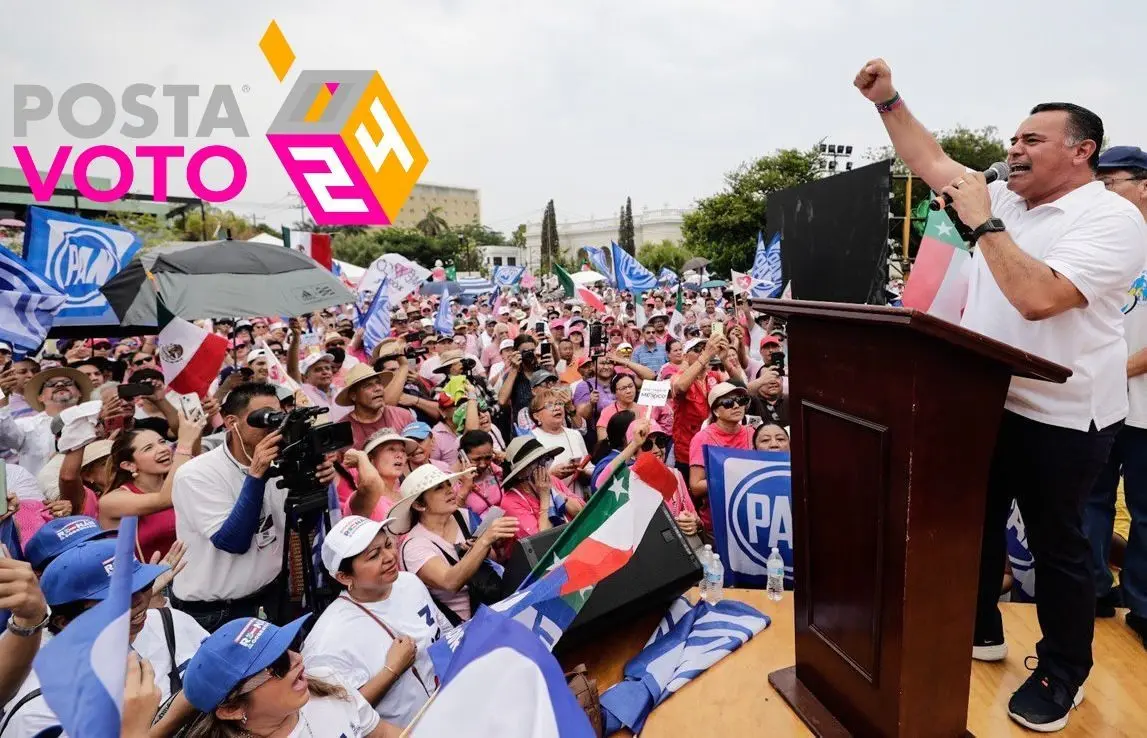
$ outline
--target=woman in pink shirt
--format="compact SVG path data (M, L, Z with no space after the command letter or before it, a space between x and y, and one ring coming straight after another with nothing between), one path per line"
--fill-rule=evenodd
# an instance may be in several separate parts
M507 447L506 458L511 467L503 481L502 508L507 516L517 519L517 529L512 539L525 538L570 520L585 507L585 503L560 480L551 474L552 459L562 452L562 448L548 448L534 437L527 435L516 437ZM503 554L508 553L510 540Z
M708 531L712 530L711 514L707 504L708 494L707 479L705 471L704 447L708 445L748 450L752 447L753 429L742 424L749 398L745 389L727 382L720 382L710 390L707 397L710 410L709 422L691 440L688 457L690 474L689 487L697 506L703 527Z
M500 506L503 498L501 479L501 470L494 462L493 438L483 430L471 430L464 433L460 439L460 451L464 459L463 463L475 470L474 474L460 477L457 486L463 504L476 514L480 516L493 506Z
M368 439L362 451L352 449L344 452L343 465L352 471L357 470L357 489L352 489L345 479L339 482L339 495L344 515L350 514L359 515L377 521L383 521L392 507L402 498L400 483L407 470L408 441L391 428L383 428Z

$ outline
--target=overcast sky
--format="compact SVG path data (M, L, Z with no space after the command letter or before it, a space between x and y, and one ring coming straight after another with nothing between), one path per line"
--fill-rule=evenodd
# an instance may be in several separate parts
M409 0L127 2L101 3L41 1L5 3L5 33L0 48L0 140L12 142L13 84L45 84L58 96L75 82L96 82L119 94L131 82L202 84L205 96L191 105L193 130L211 84L250 86L238 99L251 136L234 141L227 132L212 141L236 146L251 168L247 188L229 207L278 225L298 216L289 206L292 188L263 135L300 68L379 70L431 160L421 181L480 188L484 223L508 233L518 223L538 219L547 200L554 198L559 220L614 216L628 194L635 208L686 207L721 188L723 174L741 162L782 147L808 147L823 138L863 150L886 142L877 116L850 84L863 61L879 54L891 63L897 88L929 128L995 125L1008 137L1033 103L1064 99L1088 106L1103 116L1111 144L1147 144L1147 107L1140 54L1134 44L1102 40L1093 28L1147 28L1147 4L1120 0L1090 4L1057 0L926 2L915 0ZM279 84L256 46L271 18L277 19L298 58L285 84ZM26 141L44 170L58 145L80 143L69 139L54 119L33 125ZM201 147L209 141L173 139L171 101L156 95L160 132L147 143ZM150 165L138 171L135 191L150 191ZM0 165L16 165L10 142L0 148ZM113 133L101 143L137 145ZM191 194L177 183L172 194Z

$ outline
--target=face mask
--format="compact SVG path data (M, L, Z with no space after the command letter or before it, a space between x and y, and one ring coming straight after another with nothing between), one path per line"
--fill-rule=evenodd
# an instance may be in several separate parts
M345 349L341 347L333 347L325 351L332 356L336 365L343 363L346 357Z

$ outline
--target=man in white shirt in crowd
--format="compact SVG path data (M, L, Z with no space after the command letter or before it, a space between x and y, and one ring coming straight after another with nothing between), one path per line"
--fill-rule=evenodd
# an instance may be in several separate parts
M1091 543L1094 560L1097 592L1096 614L1100 617L1114 617L1116 606L1128 607L1127 623L1147 645L1147 269L1143 269L1131 284L1124 308L1124 332L1130 354L1127 364L1129 412L1124 426L1117 435L1111 455L1088 500L1084 512L1084 529ZM1112 192L1128 200L1147 218L1147 153L1137 147L1117 146L1105 151L1099 158L1099 180ZM1131 530L1120 574L1120 587L1113 590L1113 578L1108 564L1114 523L1117 488L1121 475L1127 509L1131 518Z
M1070 368L1073 373L1063 385L1015 377L1011 383L989 475L973 656L982 660L1002 660L1007 654L998 602L1006 552L1005 526L1013 496L1020 505L1035 563L1037 613L1043 637L1036 647L1038 666L1009 701L1009 716L1024 727L1050 733L1066 726L1069 712L1083 697L1082 686L1091 668L1096 594L1089 543L1082 530L1082 506L1111 451L1114 438L1127 414L1127 356L1122 313L1128 286L1147 260L1147 226L1138 210L1094 180L1104 128L1099 116L1068 102L1037 105L1014 134L1008 154L1009 180L987 185L982 174L971 172L947 156L927 129L911 115L894 87L889 66L879 59L866 63L853 83L876 106L898 155L912 171L948 200L976 246L961 325Z
M11 417L16 418L28 417L36 413L23 397L23 392L28 381L41 370L39 363L30 357L26 357L7 363L0 372L0 391L5 396L0 399L0 407L7 407ZM0 343L0 349L8 344Z
M73 407L91 396L93 388L87 377L76 369L57 367L40 372L27 381L24 390L24 399L36 414L20 418L13 418L9 408L0 408L0 452L10 452L15 454L18 464L34 476L55 453L55 438L51 431L51 421L65 409Z
M175 606L191 615L210 633L232 619L257 616L262 607L270 620L288 620L285 604L279 601L286 521L284 507L287 490L280 486L281 479L266 480L267 466L278 457L281 434L249 425L248 417L258 409L281 410L275 386L264 383L244 383L229 392L221 408L227 438L222 445L183 464L176 472L172 492L177 538L185 544L189 562L195 562L174 578L172 592ZM335 477L330 463L319 467L319 480L328 483Z

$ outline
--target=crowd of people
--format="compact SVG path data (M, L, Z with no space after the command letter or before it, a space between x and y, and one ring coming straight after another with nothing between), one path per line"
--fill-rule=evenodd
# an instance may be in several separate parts
M11 631L0 638L0 736L34 736L57 722L29 665L39 646L108 594L109 561L121 519L137 518L131 628L130 698L141 702L139 734L212 736L308 734L308 726L324 725L324 734L387 735L408 726L435 688L436 676L426 649L445 632L502 597L498 579L515 541L574 519L615 470L646 450L673 472L679 487L667 506L693 547L711 541L703 446L788 450L783 326L750 310L744 300L716 290L688 291L686 306L678 311L676 289L645 291L636 307L630 294L605 287L603 314L555 293L508 290L463 305L457 298L410 294L390 315L391 332L368 351L352 305L289 319L254 317L201 324L229 341L228 357L203 397L189 398L166 387L156 337L51 341L37 356L15 356L0 344L0 443L8 489L1 530L8 555L0 561L0 602ZM330 490L331 524L317 552L331 604L311 608L300 594L301 558L285 509L290 489L276 469L283 452L283 432L260 420L268 413L310 406L322 411L315 423L347 423L350 445L326 455L312 479ZM645 382L667 382L670 398L660 406L639 401ZM452 332L434 330L441 299L451 300ZM164 704L152 729L147 700Z

